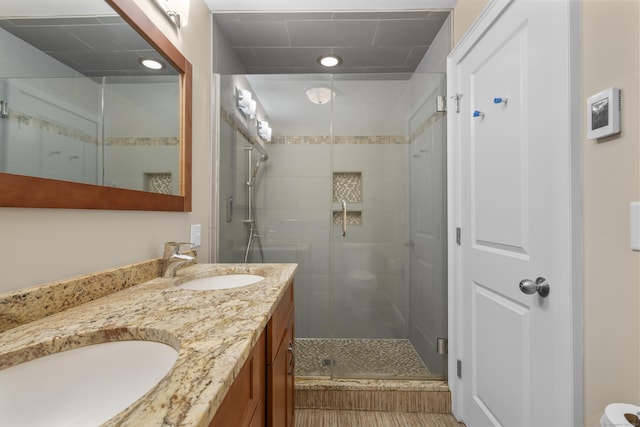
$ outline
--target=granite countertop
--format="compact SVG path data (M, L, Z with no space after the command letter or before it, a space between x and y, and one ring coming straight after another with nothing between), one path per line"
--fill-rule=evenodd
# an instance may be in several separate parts
M171 426L207 426L261 334L296 271L297 264L197 264L178 271L176 279L157 278L64 311L9 330L0 334L0 369L49 354L90 344L119 340L138 339L157 341L170 345L180 352L173 368L158 385L133 405L110 420L105 425L137 426L144 425ZM258 274L266 279L254 285L227 290L199 291L180 289L175 286L195 278L231 273Z

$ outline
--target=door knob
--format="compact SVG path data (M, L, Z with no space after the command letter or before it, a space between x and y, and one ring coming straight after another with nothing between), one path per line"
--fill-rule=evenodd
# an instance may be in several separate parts
M546 297L549 295L550 289L549 283L547 281L544 277L538 277L535 282L529 279L525 279L520 282L519 287L522 292L526 294L533 294L537 292L541 297Z

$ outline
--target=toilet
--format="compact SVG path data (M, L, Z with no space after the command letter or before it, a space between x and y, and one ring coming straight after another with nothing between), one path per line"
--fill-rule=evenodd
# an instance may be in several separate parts
M369 243L346 243L344 246L344 262L346 273L346 291L348 304L351 308L351 312L353 317L358 320L367 320L372 318L377 299L378 283L377 276L371 272L373 265L373 244Z
M601 419L601 427L635 426L638 426L638 417L640 417L640 406L622 403L612 403L607 406Z

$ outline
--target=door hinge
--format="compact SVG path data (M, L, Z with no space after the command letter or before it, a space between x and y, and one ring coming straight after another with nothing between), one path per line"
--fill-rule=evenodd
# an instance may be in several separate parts
M460 113L460 99L464 95L457 93L454 95L449 97L449 98L454 99L455 105L455 109L456 113Z
M457 360L457 377L461 379L462 377L462 362L461 360Z
M437 341L436 351L438 355L444 355L448 353L448 340L445 338L438 338Z
M461 229L462 228L458 227L456 229L456 243L459 245L461 245Z
M446 112L447 110L447 101L445 96L438 95L436 98L436 111L439 112Z

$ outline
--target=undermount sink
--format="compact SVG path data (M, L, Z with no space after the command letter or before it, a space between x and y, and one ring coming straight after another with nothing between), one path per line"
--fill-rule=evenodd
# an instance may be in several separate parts
M153 388L171 369L178 357L178 352L168 345L151 341L134 340L109 342L81 347L41 357L0 371L0 425L15 426L82 426L102 424L128 407Z
M241 287L257 283L263 280L263 276L248 274L222 274L224 275L219 275L195 279L189 281L178 285L179 288L193 290L220 290Z

